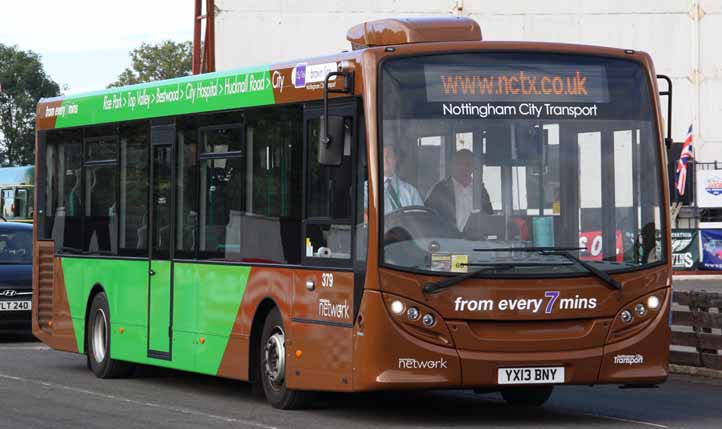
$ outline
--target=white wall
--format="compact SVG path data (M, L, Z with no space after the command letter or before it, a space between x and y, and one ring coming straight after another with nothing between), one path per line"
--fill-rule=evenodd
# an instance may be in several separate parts
M654 59L658 74L668 74L674 80L673 135L675 141L683 140L690 123L694 124L697 155L699 161L722 160L722 0L374 0L268 0L262 3L243 0L215 0L219 10L216 20L217 66L219 70L320 55L350 49L345 37L347 29L354 25L368 20L387 17L454 14L468 16L480 23L484 40L548 41L602 45L648 51Z

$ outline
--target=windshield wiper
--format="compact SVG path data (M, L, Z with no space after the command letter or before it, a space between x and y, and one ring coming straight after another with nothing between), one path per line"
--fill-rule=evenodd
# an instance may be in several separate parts
M586 247L522 247L520 248L500 248L478 249L474 249L474 251L482 252L497 251L507 251L532 252L536 252L542 255L558 255L564 257L569 260L574 262L585 269L590 273L603 281L609 286L620 291L622 289L622 285L607 273L599 269L568 252L578 250L586 250Z
M486 271L492 271L500 269L506 270L515 267L511 264L496 264L492 266L485 266L482 268L455 276L441 281L425 284L422 289L424 293L435 293L443 289L454 285L463 281L474 277ZM470 264L466 266L472 265Z

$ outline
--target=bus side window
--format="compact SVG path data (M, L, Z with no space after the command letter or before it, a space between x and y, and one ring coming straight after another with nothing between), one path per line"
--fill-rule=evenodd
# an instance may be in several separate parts
M300 262L301 212L301 149L300 131L302 124L302 111L300 106L280 106L232 113L235 124L226 119L225 124L201 127L198 133L200 151L200 195L196 197L192 186L195 166L190 158L196 149L186 146L185 137L179 140L179 146L185 154L183 160L188 176L178 191L177 240L184 247L179 254L188 254L195 244L194 225L199 222L198 254L201 259L221 259L241 262L279 264ZM219 122L224 116L210 115L209 120L217 116ZM196 200L201 207L195 212Z
M148 149L149 123L145 121L141 123L131 124L120 127L120 173L119 251L120 255L137 256L144 256L148 254L147 236L148 214L147 216L148 204L149 171L148 164Z
M307 175L306 198L305 241L304 253L306 257L332 258L339 259L350 259L351 253L351 228L353 195L352 190L353 178L352 174L353 170L350 145L351 137L345 138L343 155L341 165L337 166L330 166L322 165L318 162L319 148L320 118L315 118L307 122ZM346 122L351 122L349 117Z
M53 239L55 243L56 251L81 252L82 246L81 188L82 150L82 129L53 131L48 132L46 151L46 186L44 238Z

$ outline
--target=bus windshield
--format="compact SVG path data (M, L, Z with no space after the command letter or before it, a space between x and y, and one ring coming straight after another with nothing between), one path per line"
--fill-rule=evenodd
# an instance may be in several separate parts
M515 53L461 53L387 59L381 66L381 137L379 194L382 217L382 252L384 265L414 271L455 273L497 265L499 275L553 275L585 272L585 268L571 262L558 252L544 252L543 248L562 247L601 271L622 271L664 261L662 183L658 128L647 71L635 61L578 55Z

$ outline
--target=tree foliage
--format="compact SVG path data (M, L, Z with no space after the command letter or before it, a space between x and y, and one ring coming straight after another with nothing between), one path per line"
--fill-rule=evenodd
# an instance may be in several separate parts
M36 107L40 98L60 95L60 88L45 72L39 55L31 51L23 51L14 46L7 46L0 43L0 165L23 165L34 164L35 130L35 119Z
M114 87L179 77L191 74L192 68L192 45L190 41L178 43L168 40L155 45L143 43L136 49L130 52L132 68L127 68L121 73L116 81L112 83L107 87Z

